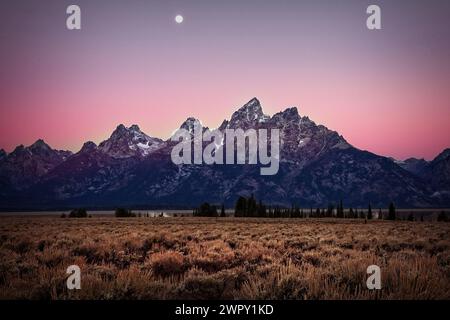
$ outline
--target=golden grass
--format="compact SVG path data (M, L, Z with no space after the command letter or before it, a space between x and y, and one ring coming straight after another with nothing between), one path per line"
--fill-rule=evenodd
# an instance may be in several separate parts
M115 218L65 219L54 217L0 217L0 299L450 299L450 223L369 221L321 219L298 219L168 218ZM369 291L366 287L366 268L372 264L380 265L382 272L382 291ZM66 268L73 264L79 265L82 271L81 290L70 291L66 287Z

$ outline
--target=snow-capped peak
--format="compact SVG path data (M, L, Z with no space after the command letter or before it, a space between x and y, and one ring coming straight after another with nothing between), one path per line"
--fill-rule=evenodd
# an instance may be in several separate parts
M191 117L189 117L184 121L180 127L180 129L183 129L187 130L192 133L194 130L195 129L193 128L202 127L202 125L201 121L195 118Z
M116 158L124 158L134 156L146 156L160 148L163 143L161 139L151 137L142 132L138 125L133 125L128 128L121 123L112 134L109 139L102 142L98 148L109 155Z
M240 127L244 128L256 123L261 123L265 122L271 118L264 114L260 103L257 98L253 98L235 112L233 113L228 125L228 126L232 128L236 128Z

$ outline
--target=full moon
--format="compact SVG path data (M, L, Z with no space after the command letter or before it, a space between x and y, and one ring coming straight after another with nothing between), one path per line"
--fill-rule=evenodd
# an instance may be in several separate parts
M176 23L180 24L182 23L184 19L182 15L177 15L175 18Z

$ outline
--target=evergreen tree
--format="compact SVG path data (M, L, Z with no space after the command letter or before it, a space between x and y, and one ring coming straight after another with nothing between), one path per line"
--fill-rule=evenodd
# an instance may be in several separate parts
M260 200L257 208L258 216L259 217L267 217L267 210L265 204L264 206L261 200Z
M240 196L237 201L235 207L235 217L241 217L245 216L246 210L246 200L244 197Z
M371 220L373 218L371 205L369 202L367 217L368 220Z
M217 207L214 205L210 205L210 204L206 202L202 204L201 205L197 210L197 212L196 216L205 217L218 217Z
M359 216L360 219L366 219L366 214L365 216L364 210L361 210Z
M246 216L253 217L256 215L256 207L257 209L256 201L253 194L252 194L250 198L247 201L247 205Z
M350 208L349 211L348 217L350 218L354 218L354 213L353 208Z
M337 209L337 217L340 218L344 218L344 212L343 203L341 199Z
M389 205L388 221L389 220L396 220L396 210L393 202L392 201Z
M327 209L326 216L327 217L332 217L334 209L334 206L331 204L330 203Z

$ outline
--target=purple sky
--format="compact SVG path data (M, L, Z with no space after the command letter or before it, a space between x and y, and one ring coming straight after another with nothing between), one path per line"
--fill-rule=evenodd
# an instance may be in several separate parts
M450 144L450 60L450 0L416 1L412 0L378 1L222 0L175 1L51 0L29 1L15 0L0 2L0 37L2 45L0 52L0 147L10 152L18 143L27 145L42 137L55 148L78 150L84 141L91 140L98 142L106 138L119 123L139 125L143 131L153 136L165 138L189 116L200 118L204 124L213 127L217 126L235 110L253 97L259 98L266 113L272 114L290 106L297 106L300 113L339 132L354 146L380 154L402 159L412 156L431 159ZM70 4L78 4L82 11L82 31L67 31L65 9ZM379 4L382 10L382 31L369 31L366 27L366 9L369 4ZM183 24L175 24L174 17L178 14L185 16Z

